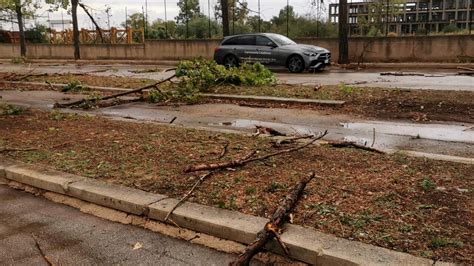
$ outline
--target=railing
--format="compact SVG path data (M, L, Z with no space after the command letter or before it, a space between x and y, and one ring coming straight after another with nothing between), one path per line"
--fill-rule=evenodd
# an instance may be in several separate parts
M143 29L134 29L130 28L122 29L111 28L110 30L101 30L100 32L97 30L93 30L81 29L79 36L80 42L82 44L129 44L144 43L145 38ZM73 34L72 30L64 30L66 31L58 32L54 31L49 34L50 44L72 44Z

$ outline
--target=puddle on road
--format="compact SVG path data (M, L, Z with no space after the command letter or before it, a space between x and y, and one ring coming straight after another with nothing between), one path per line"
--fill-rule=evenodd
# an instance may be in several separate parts
M393 135L410 136L414 138L429 139L436 140L457 142L474 143L474 132L469 130L469 127L437 124L433 125L425 124L418 125L414 124L386 123L375 122L373 123L343 123L341 124L344 128L369 132L371 132L375 129L376 134L381 133Z
M239 128L254 129L256 126L269 127L287 134L307 135L316 134L313 130L309 128L304 126L288 124L272 122L266 122L257 120L237 119L230 122L222 122L216 125L222 126L227 126ZM215 125L217 124L209 124L211 125Z

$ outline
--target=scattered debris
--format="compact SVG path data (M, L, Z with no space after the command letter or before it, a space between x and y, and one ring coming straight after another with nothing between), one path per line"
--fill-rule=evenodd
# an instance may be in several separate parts
M272 128L268 127L260 126L256 125L256 131L255 135L262 135L279 136L286 136L286 134L280 132Z
M133 246L132 250L137 250L143 248L143 245L139 242L138 242Z
M311 172L308 176L302 179L289 193L284 199L282 203L278 206L269 222L265 226L257 235L257 240L248 246L244 252L234 261L229 265L248 265L253 257L262 250L271 239L275 238L286 254L289 254L289 248L280 240L280 235L282 231L282 227L288 220L290 214L295 207L304 192L304 190L309 182L315 177L315 173Z
M320 84L316 84L318 85L314 86L313 91L316 92L322 89L324 87Z
M425 76L425 74L421 73L416 73L400 72L383 72L379 74L382 76Z
M178 117L174 117L170 120L169 124L173 124L174 122L177 118Z

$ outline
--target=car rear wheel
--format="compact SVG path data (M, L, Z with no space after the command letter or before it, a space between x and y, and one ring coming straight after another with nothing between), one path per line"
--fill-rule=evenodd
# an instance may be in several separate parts
M290 57L288 61L288 70L293 73L299 73L303 72L304 68L304 62L302 58L299 56L295 55L291 57Z
M224 59L224 66L229 67L237 67L238 65L238 60L236 56L232 55L227 55Z

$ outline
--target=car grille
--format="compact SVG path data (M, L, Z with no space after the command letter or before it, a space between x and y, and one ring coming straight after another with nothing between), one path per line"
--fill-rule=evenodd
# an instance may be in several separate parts
M331 54L329 53L323 53L325 54L321 54L318 58L319 59L331 59Z

